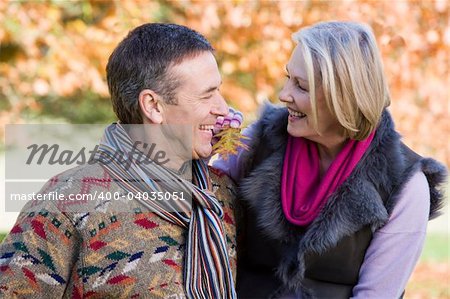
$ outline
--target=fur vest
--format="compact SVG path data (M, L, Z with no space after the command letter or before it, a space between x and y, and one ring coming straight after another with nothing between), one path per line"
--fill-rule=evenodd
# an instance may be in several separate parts
M387 222L403 186L416 171L424 172L430 187L430 219L435 218L443 204L443 195L438 189L446 178L446 170L444 166L432 159L420 157L401 142L389 113L385 110L375 136L369 148L350 176L331 196L316 219L305 229L289 223L283 214L280 197L282 168L287 139L287 109L273 106L269 104L264 107L262 116L257 123L250 150L244 154L244 177L240 185L240 194L247 211L243 226L243 241L239 244L238 290L244 298L252 293L246 291L259 284L262 293L251 295L263 297L288 292L295 292L305 298L318 296L314 289L326 289L326 285L318 286L311 282L332 280L334 285L346 285L343 297L348 296L358 280L358 273L374 231L380 228ZM335 275L319 270L321 263L334 264L341 268Z

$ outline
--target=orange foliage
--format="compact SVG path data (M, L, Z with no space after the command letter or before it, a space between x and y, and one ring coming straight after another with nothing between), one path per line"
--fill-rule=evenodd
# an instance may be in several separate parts
M258 105L266 99L277 101L277 92L284 82L284 69L294 45L290 35L302 26L320 21L333 19L363 21L373 27L380 47L391 88L392 102L391 108L399 130L407 143L421 154L433 156L450 165L448 86L449 86L448 66L450 38L449 9L447 1L341 1L319 2L308 1L294 2L289 1L271 2L219 1L205 2L183 1L178 2L160 1L84 1L80 2L58 1L44 3L38 2L0 2L0 124L21 121L21 111L28 109L39 111L42 107L40 98L51 96L57 97L71 105L67 97L88 90L100 97L108 96L105 80L105 66L109 55L114 47L131 28L146 22L173 22L186 25L199 31L209 39L217 50L217 56L224 79L222 90L226 98L231 105L244 112L248 119L254 119ZM92 110L95 114L95 102Z

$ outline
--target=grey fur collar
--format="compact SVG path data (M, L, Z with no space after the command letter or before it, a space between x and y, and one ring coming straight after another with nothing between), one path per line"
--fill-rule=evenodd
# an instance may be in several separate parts
M347 180L331 197L319 215L306 231L289 223L286 219L281 208L280 193L281 174L287 137L286 129L287 123L287 109L267 104L255 129L254 141L244 159L245 163L244 168L248 170L240 185L241 196L255 213L258 226L270 238L277 239L297 247L296 256L287 256L277 270L279 276L288 288L295 290L301 290L301 281L304 275L304 255L308 252L321 253L335 246L340 239L357 231L367 225L374 231L386 223L404 183L419 169L424 172L430 185L431 201L430 218L434 217L443 203L443 196L438 187L446 178L445 167L431 159L423 159L411 151L401 143L399 134L395 131L393 122L389 113L385 111L372 143L360 162Z

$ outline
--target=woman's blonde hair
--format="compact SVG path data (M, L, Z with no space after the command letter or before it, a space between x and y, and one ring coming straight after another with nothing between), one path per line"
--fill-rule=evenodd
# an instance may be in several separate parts
M372 30L367 25L351 22L341 22L334 21L320 23L302 29L293 35L293 40L297 42L303 51L309 84L310 97L313 113L313 123L318 128L317 107L315 95L316 82L322 87L327 106L344 128L349 138L357 140L363 140L377 127L383 111L390 103L389 91L384 74L381 58Z

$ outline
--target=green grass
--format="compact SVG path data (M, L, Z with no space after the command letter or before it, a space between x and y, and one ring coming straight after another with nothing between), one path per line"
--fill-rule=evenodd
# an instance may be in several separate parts
M429 233L427 236L423 251L421 257L421 261L434 262L449 262L450 258L450 239L448 234L442 233Z

